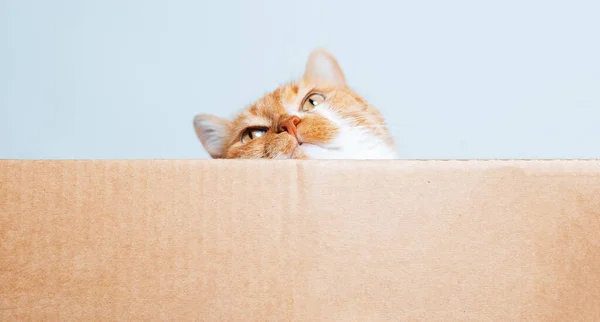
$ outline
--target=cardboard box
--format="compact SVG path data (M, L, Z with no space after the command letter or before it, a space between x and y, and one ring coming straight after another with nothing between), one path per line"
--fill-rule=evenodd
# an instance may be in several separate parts
M600 161L166 161L4 161L0 161L0 320L67 320L90 321L130 320L281 321L474 320L600 321Z

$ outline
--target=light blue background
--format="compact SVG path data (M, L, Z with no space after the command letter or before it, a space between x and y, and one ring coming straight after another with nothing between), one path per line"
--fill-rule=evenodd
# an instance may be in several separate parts
M227 117L282 83L301 75L309 51L323 45L337 56L351 86L381 110L388 121L403 158L600 158L600 1L330 1L312 0L292 1L134 1L0 0L0 158L207 158L193 131L192 117L202 111Z

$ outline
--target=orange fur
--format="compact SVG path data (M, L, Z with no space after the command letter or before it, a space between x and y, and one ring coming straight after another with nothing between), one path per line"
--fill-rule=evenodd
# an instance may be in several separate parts
M334 58L322 49L311 53L303 79L286 84L261 98L238 114L233 121L215 120L215 116L199 115L195 120L197 133L200 139L213 158L288 158L305 159L311 157L303 150L303 144L328 147L341 132L340 120L352 127L359 127L369 135L379 139L393 151L393 143L381 114L347 86L342 72ZM302 111L303 102L311 93L320 93L325 97L325 101L313 110L306 112ZM267 131L260 137L244 143L240 140L247 128L263 128ZM282 130L281 122L293 115L299 116L300 120L296 127L288 131ZM334 115L335 121L326 115ZM329 111L316 110L324 107Z

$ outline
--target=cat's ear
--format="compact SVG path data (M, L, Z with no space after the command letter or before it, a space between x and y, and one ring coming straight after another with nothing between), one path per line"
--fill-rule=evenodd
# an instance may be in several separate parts
M345 86L346 82L345 77L339 65L334 57L330 53L323 49L316 49L311 53L307 62L303 78L303 81L308 84L327 86Z
M205 149L213 159L221 158L223 155L226 147L225 142L231 127L231 122L213 115L201 114L194 117L194 127L197 135Z

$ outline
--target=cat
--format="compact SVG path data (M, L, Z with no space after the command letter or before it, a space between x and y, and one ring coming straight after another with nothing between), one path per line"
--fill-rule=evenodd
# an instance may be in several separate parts
M315 49L309 56L303 76L300 80L283 85L246 108L231 121L213 115L201 114L194 118L195 131L202 144L211 157L215 159L255 159L259 158L276 159L395 159L396 155L393 140L379 111L368 103L348 87L345 77L335 58L325 49Z

